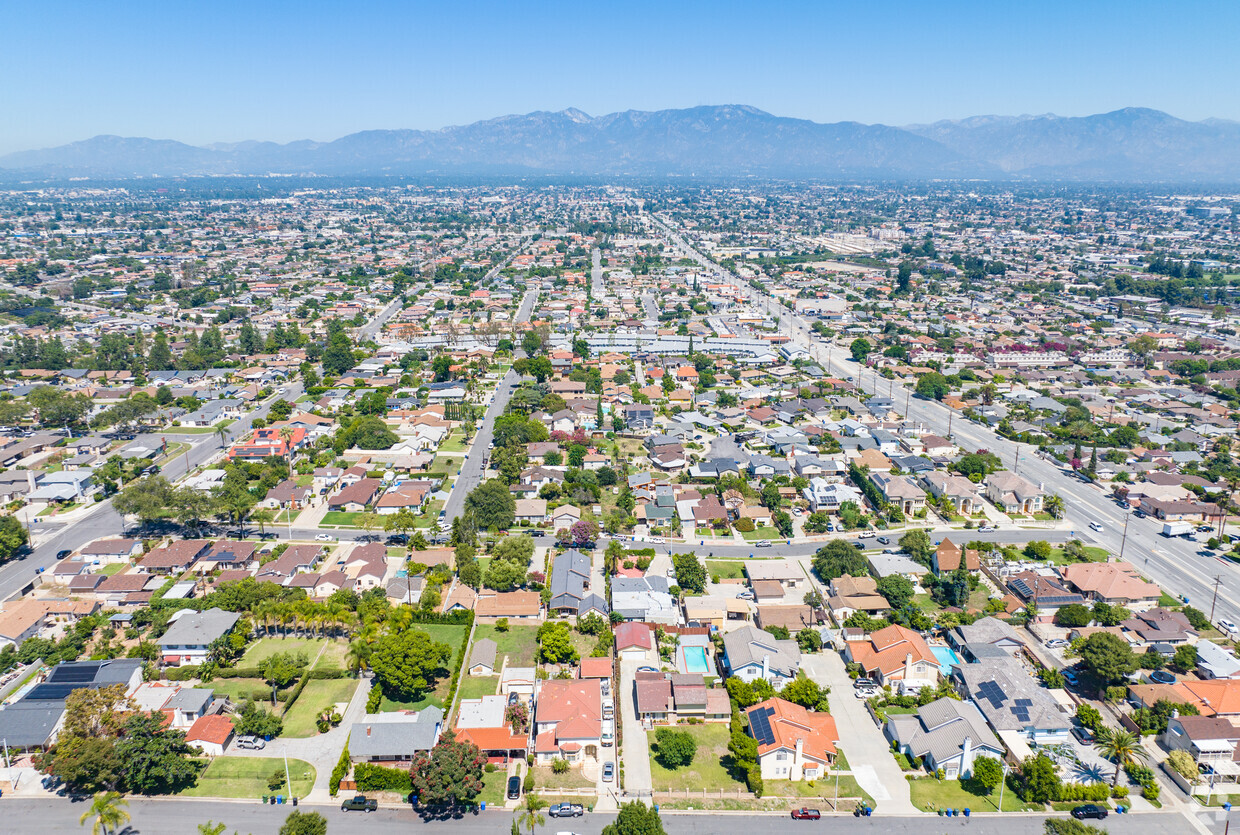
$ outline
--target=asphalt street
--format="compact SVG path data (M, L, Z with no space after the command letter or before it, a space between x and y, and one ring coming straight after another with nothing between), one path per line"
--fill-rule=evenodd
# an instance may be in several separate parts
M703 267L724 276L742 290L749 299L779 318L780 328L791 337L793 344L805 348L829 373L852 381L868 393L893 396L896 411L969 449L985 449L999 456L1004 465L1064 500L1070 535L1091 544L1100 545L1139 567L1168 592L1184 598L1217 621L1221 618L1240 620L1240 565L1218 557L1203 555L1201 542L1161 536L1162 524L1150 518L1138 518L1122 508L1099 487L1085 483L1035 454L1037 448L1003 439L988 428L965 419L941 403L912 396L913 379L888 380L854 362L842 346L823 344L811 331L806 321L768 296L754 291L748 284L705 257L661 221L656 221L675 244ZM1090 530L1091 521L1102 525L1102 531Z
M819 822L794 821L784 814L710 813L667 813L662 816L665 830L671 835L752 835L757 832L824 831L872 832L887 835L927 835L957 831L985 835L1041 835L1045 816L1016 814L946 818L923 816L854 818L850 815L826 818ZM208 821L227 824L226 832L254 835L274 835L292 809L288 806L202 800L153 800L130 798L128 809L132 819L122 835L187 835ZM513 813L501 810L481 812L447 820L425 820L408 809L382 809L375 813L343 812L337 807L313 807L302 804L301 811L318 811L328 819L328 832L407 833L412 829L467 835L493 835L510 831ZM0 801L14 832L56 833L85 832L78 820L89 804L64 800L5 799ZM1180 813L1162 812L1108 818L1107 827L1131 835L1158 835L1183 831L1193 825ZM542 833L572 832L576 835L597 835L616 816L599 813L565 821L550 819L536 830Z

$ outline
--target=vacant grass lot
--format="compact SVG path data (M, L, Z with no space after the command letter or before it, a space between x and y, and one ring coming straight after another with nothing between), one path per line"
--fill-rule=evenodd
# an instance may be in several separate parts
M284 717L284 737L308 737L317 735L316 719L323 711L337 703L347 703L351 698L358 685L358 680L350 678L343 679L326 679L309 681L291 708Z
M447 643L453 652L440 671L440 676L434 688L421 696L415 701L409 702L397 701L384 697L381 703L380 711L417 710L431 704L443 708L447 708L447 699L451 682L451 673L460 649L460 645L469 628L463 625L443 624L426 624L414 623L410 628L426 632L434 641Z
M268 780L277 769L283 772L285 762L284 758L268 757L224 757L215 758L199 776L197 785L180 793L184 797L260 798L264 795L275 794L288 794L287 788L273 793L268 787ZM302 760L290 759L288 763L288 772L292 782L293 794L304 798L314 786L315 770L311 764Z
M239 704L256 696L260 697L255 700L263 703L270 709L271 686L259 678L215 678L209 685L217 695L226 696L235 703ZM286 693L292 688L287 688L280 693Z
M248 648L238 666L243 667L257 667L260 662L278 653L304 654L309 664L313 664L321 649L332 640L327 638L271 637L258 640ZM343 651L339 657L343 658Z
M751 531L742 533L743 538L748 541L769 540L777 540L783 538L777 529L770 527L761 527Z
M713 577L717 576L722 579L743 579L745 562L739 561L730 561L708 560L705 563L707 573Z
M697 742L697 752L691 765L673 770L665 769L655 757L657 746L651 733L651 763L652 787L655 792L686 789L731 790L744 787L744 782L735 780L723 764L723 758L731 759L727 749L729 738L729 727L725 724L710 724L697 726L678 726L676 730L686 731L694 736Z
M492 624L478 624L474 637L475 642L488 637L497 643L496 668L497 673L505 655L508 657L507 666L524 667L533 666L537 649L536 637L537 627L520 625L511 626L507 632L497 632Z

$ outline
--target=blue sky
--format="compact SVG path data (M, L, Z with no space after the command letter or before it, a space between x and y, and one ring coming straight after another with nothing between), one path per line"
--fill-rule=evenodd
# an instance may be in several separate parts
M485 2L367 2L363 0L110 2L5 3L0 18L5 37L0 56L0 152L53 145L106 133L176 139L196 144L245 140L330 139L369 128L436 128L511 113L579 107L589 113L729 103L750 104L777 114L825 122L847 120L900 124L991 113L1084 115L1130 106L1156 107L1183 118L1240 118L1240 55L1233 43L1240 26L1240 4L1233 0L980 2L871 0L799 2Z

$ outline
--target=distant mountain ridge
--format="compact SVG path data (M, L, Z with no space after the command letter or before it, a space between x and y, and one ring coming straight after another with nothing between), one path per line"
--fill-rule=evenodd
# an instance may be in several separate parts
M721 105L657 111L627 111L592 117L577 109L506 116L437 130L367 130L326 143L304 140L283 144L259 141L194 146L172 140L102 136L49 149L18 152L0 158L0 176L6 178L111 178L278 174L359 175L407 175L734 176L787 177L834 179L990 178L1143 181L1240 182L1240 123L1217 119L1191 123L1154 110L1133 107L1088 117L1028 116L986 116L902 127L845 122L827 124L775 116L748 105Z

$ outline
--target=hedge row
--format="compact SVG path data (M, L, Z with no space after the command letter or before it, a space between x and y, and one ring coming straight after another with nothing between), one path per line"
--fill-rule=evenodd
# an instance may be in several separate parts
M379 766L368 763L358 763L354 769L354 779L358 791L392 791L408 794L412 791L411 776L409 770Z
M471 622L471 628L466 630L456 659L445 706L447 711L451 711L459 683L460 676L472 631L473 611L467 613Z
M1105 801L1111 796L1111 788L1109 784L1103 782L1090 784L1072 783L1066 783L1061 785L1057 794L1060 801Z
M330 778L329 787L329 792L332 797L336 796L339 791L340 783L349 772L351 764L350 757L347 740L339 759L333 770Z

